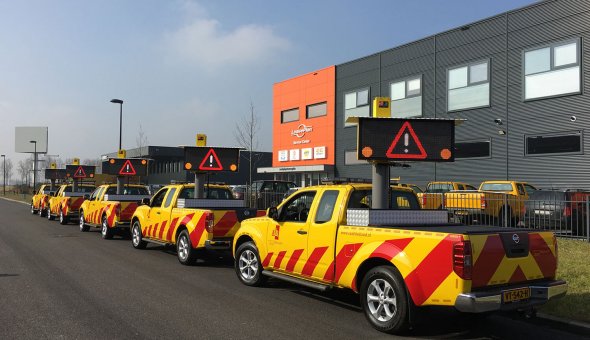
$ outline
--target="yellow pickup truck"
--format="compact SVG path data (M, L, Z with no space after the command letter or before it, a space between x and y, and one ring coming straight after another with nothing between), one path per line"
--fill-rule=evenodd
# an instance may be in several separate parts
M84 232L88 231L91 226L101 228L101 235L103 239L111 239L118 231L125 230L128 232L132 216L142 200L151 196L147 188L141 185L124 185L122 194L117 195L117 184L106 184L98 187L89 195L85 195L85 200L79 208L79 223L80 231Z
M54 220L55 217L59 217L60 224L67 224L71 218L77 218L79 209L84 200L84 195L90 193L95 189L95 185L78 185L78 190L74 193L72 184L62 184L52 197L50 197L45 212L48 220Z
M235 200L231 191L228 186L210 185L204 188L204 198L194 199L194 192L195 188L194 184L177 184L165 186L161 189L150 199L143 199L143 204L136 209L131 220L132 246L137 249L144 249L148 242L163 245L176 245L179 263L187 265L193 264L202 253L207 250L231 250L232 238L242 222L248 218L264 215L266 211L260 211L244 207L244 200Z
M531 185L523 182L497 180L499 181L486 181L482 182L478 190L450 192L445 194L446 209L460 219L464 223L491 224L505 226L516 226L523 218L525 211L525 202L529 197L529 193L537 189Z
M243 221L234 238L233 249L237 277L244 285L261 286L267 278L281 279L319 290L334 288L350 289L360 294L361 305L366 317L373 327L384 332L395 333L406 329L416 308L426 306L443 306L467 313L484 313L502 310L525 309L545 303L552 298L564 295L567 290L566 282L555 279L557 267L557 240L552 232L450 224L446 210L421 210L414 195L398 187L391 190L390 209L374 210L361 207L362 201L371 201L371 186L366 184L348 184L307 187L299 190L278 206L269 208L268 216Z
M43 217L45 216L45 207L47 204L49 199L51 184L44 184L40 186L38 191L33 196L31 200L31 214L35 214L39 213L40 216Z
M423 193L418 193L418 197L420 201L421 205L423 209L445 209L445 193L456 190L476 190L476 188L466 183L459 182L445 181L437 181L435 182L429 182L426 189Z

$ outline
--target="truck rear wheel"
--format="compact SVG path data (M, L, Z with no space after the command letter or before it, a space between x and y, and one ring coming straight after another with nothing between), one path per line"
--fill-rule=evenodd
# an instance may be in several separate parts
M184 265L192 265L196 262L197 256L197 251L193 247L191 243L188 231L186 230L182 230L177 239L176 245L177 249L177 256L180 263Z
M89 231L89 226L85 224L84 213L83 211L80 211L79 226L79 228L81 232L85 232Z
M37 213L37 209L36 211L32 202L31 204L31 210L30 210L33 215Z
M267 278L261 274L263 269L262 266L257 248L253 242L246 242L239 246L236 252L235 261L235 271L240 281L244 284L250 286L261 286Z
M51 221L54 220L54 216L52 216L50 207L48 207L47 212L47 219Z
M101 231L101 235L103 239L112 239L115 233L114 228L110 228L108 224L108 221L106 216L103 216L102 218Z
M132 244L134 248L139 249L145 249L147 245L147 242L142 240L142 234L141 227L139 221L138 222L137 220L133 222L132 229Z
M65 225L69 222L69 218L63 214L63 210L60 209L59 216L59 220L60 224Z
M409 312L408 301L406 291L401 275L393 267L385 266L380 266L374 268L367 273L363 279L360 292L361 302L366 317L373 327L380 331L390 333L396 333L406 329L409 325L408 310Z

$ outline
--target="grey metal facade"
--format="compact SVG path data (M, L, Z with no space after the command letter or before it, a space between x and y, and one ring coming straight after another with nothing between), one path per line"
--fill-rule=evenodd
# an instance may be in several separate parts
M412 163L410 168L391 168L391 177L401 176L401 181L421 185L433 180L454 180L478 185L482 180L511 179L526 181L541 188L560 187L590 188L590 143L590 94L586 93L584 84L588 83L590 56L586 42L590 36L590 0L548 0L502 14L385 51L336 66L336 176L370 178L370 165L345 165L345 151L356 150L356 127L344 127L344 97L347 92L370 87L369 97L390 96L389 84L393 81L413 76L422 76L422 117L459 118L468 120L456 128L456 141L491 140L491 157L459 159L452 163ZM523 54L525 50L571 38L580 39L581 93L527 101L523 99ZM479 60L489 60L490 106L454 112L447 112L447 72L448 68ZM560 133L569 131L582 131L582 151L575 154L559 153L530 156L525 154L525 135ZM503 124L497 125L494 119L501 119ZM500 135L498 130L504 130L506 134Z

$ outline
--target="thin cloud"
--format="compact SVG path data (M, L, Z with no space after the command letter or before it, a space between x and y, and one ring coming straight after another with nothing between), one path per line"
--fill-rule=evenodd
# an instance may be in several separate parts
M228 65L249 65L266 63L280 53L290 48L290 42L286 39L281 37L269 26L254 24L242 25L231 31L224 31L220 22L214 19L199 17L193 18L188 24L169 34L165 38L165 44L176 57L203 68L215 68ZM193 8L190 12L199 12L201 17L205 14L200 7L198 11Z

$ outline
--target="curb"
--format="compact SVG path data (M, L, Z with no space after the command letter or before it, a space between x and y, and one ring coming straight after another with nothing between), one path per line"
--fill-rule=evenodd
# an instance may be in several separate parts
M21 201L17 200L4 197L0 197L0 199L1 199L17 203L22 203L20 204L28 205L28 203L26 202Z
M568 326L572 326L585 329L590 331L590 323L588 323L580 321L571 320L551 315L543 313L537 313L537 318L543 319L563 324Z

